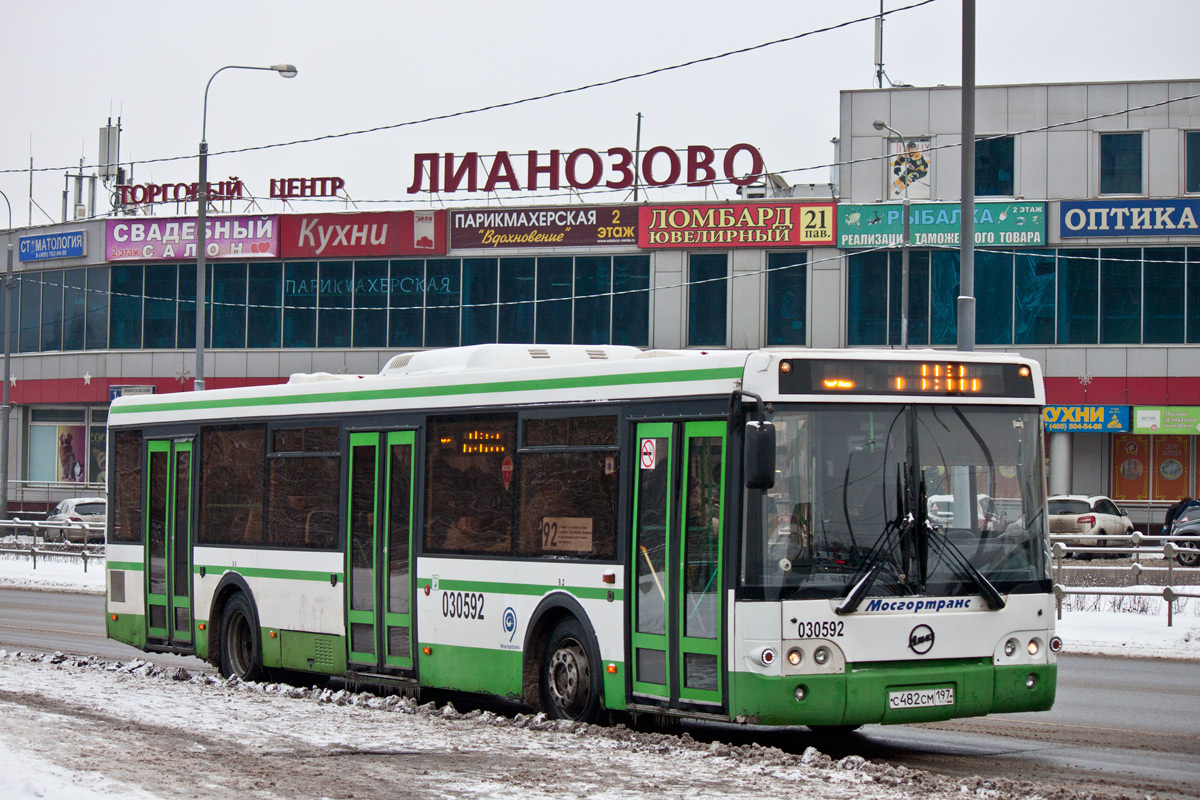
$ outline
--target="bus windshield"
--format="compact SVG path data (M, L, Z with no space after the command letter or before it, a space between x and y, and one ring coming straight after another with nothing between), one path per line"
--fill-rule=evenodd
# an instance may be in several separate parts
M877 572L868 596L962 596L982 593L970 566L1001 593L1049 591L1049 556L1047 548L1040 417L1036 409L988 406L847 404L780 408L774 418L777 433L776 480L773 489L750 493L740 579L747 596L768 599L844 597L869 568Z

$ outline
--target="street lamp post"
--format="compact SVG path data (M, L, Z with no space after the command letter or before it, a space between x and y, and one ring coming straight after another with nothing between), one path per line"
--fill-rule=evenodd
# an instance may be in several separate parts
M11 297L13 277L13 266L12 221L11 205L6 195L0 191L8 207L8 225L9 239L6 250L6 270L4 282L4 335L3 402L0 408L0 519L8 519L8 474L10 441L9 432L11 411L10 398L11 366L11 322L12 310Z
M904 183L902 206L903 217L901 242L902 252L901 321L901 347L906 350L908 346L909 267L910 252L910 200L908 194L908 182L906 177ZM881 119L875 119L872 126L877 130L887 130L896 136L904 147L907 140L896 130Z
M206 139L207 102L209 89L217 74L229 69L276 71L283 78L294 78L299 70L292 64L277 64L269 67L227 65L215 71L206 84L204 98L202 124L202 136L199 146L199 168L197 227L196 315L196 357L194 391L203 391L205 387L204 368L205 305L206 299L206 253L207 241L206 222L208 191L207 186L207 163L208 145Z

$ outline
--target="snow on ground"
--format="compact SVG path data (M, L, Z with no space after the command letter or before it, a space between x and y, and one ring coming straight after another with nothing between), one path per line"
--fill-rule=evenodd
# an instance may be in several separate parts
M242 683L176 669L160 669L139 659L124 663L85 658L0 653L0 798L45 797L90 800L113 797L156 798L307 798L341 797L545 799L567 797L625 800L644 797L759 800L763 797L804 797L816 800L950 800L954 798L1081 800L1085 796L1072 790L1000 779L939 776L920 770L875 763L854 754L835 760L810 747L799 755L756 744L738 746L671 735L547 720L543 715L504 716L481 710L460 714L452 705L418 704L408 699L275 684Z

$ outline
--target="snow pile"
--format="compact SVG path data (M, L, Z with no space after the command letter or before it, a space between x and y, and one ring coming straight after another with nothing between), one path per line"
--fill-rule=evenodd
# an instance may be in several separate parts
M836 760L810 746L797 755L769 745L695 741L692 737L551 720L540 714L503 715L477 709L462 714L451 704L418 703L408 698L272 683L248 683L158 666L141 659L126 661L0 652L0 684L12 688L1 695L0 774L16 778L0 785L0 797L121 797L174 798L376 796L546 799L567 796L619 800L653 796L758 800L764 797L803 797L815 800L947 800L970 797L1006 800L1046 797L1074 800L1089 796L1069 789L1001 779L938 776L921 770L872 762L855 754Z
M45 556L39 554L35 569L31 557L0 553L0 587L38 589L65 592L103 594L105 590L105 562L103 558L89 559L85 572L81 558L78 554ZM10 542L5 547L14 547Z

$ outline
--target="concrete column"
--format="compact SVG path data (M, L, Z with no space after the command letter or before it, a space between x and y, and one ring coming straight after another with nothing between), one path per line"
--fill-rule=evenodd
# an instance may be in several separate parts
M1067 432L1054 432L1049 434L1049 491L1051 495L1064 494L1070 494L1072 485L1072 461L1073 457L1072 440L1072 434Z

